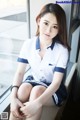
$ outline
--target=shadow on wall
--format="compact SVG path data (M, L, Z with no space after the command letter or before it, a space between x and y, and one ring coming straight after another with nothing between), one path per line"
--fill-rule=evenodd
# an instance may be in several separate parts
M73 100L76 101L80 101L80 49L79 52L78 60L77 71L77 77L75 82L74 80L74 89Z

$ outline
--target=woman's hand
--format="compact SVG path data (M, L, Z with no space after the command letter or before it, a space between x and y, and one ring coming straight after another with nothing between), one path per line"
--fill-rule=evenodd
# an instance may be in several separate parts
M19 118L23 118L24 117L22 113L20 112L20 108L24 106L19 100L18 98L13 98L11 102L11 106L10 110L15 117Z
M20 110L25 116L30 117L34 115L42 106L37 100L33 100L35 101L31 101L24 103L24 106L20 108Z

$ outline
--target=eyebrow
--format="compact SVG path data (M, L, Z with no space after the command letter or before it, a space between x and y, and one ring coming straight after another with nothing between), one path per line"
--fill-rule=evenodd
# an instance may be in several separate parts
M53 25L57 25L58 27L58 24L57 23L53 23ZM44 21L49 23L49 21L48 20L44 20Z

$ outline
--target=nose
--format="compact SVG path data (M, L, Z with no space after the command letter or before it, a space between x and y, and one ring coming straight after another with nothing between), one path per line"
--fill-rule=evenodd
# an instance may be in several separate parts
M47 33L50 33L51 31L51 27L49 27L46 29Z

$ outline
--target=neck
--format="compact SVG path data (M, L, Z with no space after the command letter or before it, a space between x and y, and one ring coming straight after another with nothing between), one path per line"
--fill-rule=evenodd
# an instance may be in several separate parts
M41 49L45 49L50 45L52 44L52 40L48 40L42 39L40 36L40 45Z

